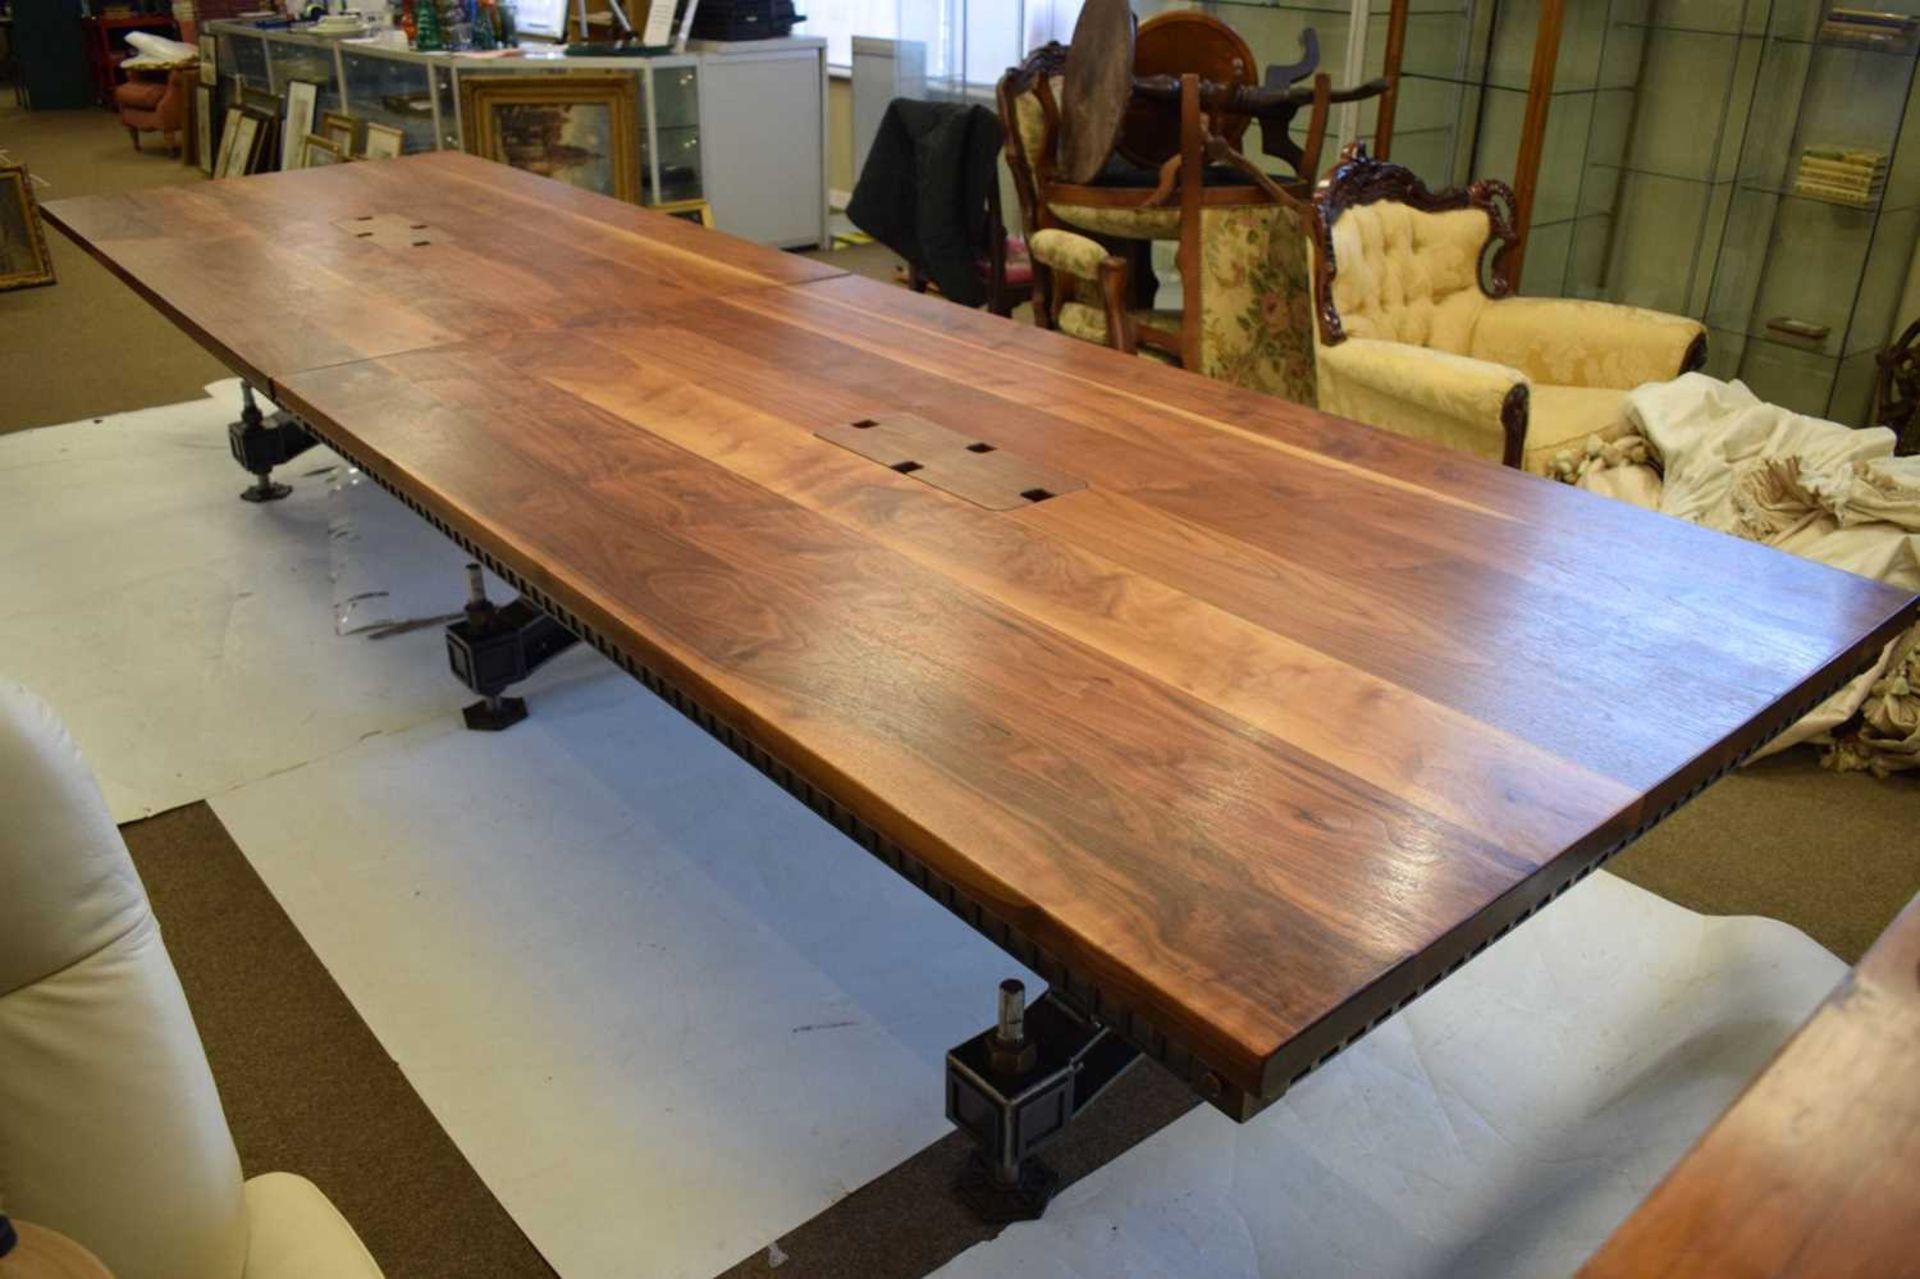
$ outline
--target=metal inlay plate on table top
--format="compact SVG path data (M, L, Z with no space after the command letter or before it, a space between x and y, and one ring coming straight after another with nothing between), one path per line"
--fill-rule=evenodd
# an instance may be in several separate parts
M1087 487L1083 481L1008 453L987 441L964 435L913 414L901 413L816 430L816 436L945 492L992 510L1015 509Z
M334 220L331 225L345 233L359 239L367 240L386 248L394 249L425 246L432 243L439 233L430 226L399 214L383 213Z

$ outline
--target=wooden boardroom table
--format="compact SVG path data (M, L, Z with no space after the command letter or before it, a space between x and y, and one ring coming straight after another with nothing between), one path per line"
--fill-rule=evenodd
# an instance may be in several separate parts
M1871 581L1306 409L866 280L465 156L440 154L49 203L48 217L233 368L550 612L1235 1118L1246 1118L1600 864L1856 673L1916 612L1916 599Z

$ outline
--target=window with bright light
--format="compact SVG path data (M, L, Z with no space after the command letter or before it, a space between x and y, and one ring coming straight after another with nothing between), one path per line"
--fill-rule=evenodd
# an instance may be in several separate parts
M926 47L926 70L930 82L990 88L1007 68L1020 62L1027 51L1051 40L1068 41L1083 0L797 0L807 19L795 31L827 38L829 66L850 68L852 38L858 36L917 41Z
M795 28L795 33L823 37L827 40L827 61L832 68L846 69L851 67L851 41L854 36L893 38L898 34L900 0L798 0L796 7L804 12L807 20Z

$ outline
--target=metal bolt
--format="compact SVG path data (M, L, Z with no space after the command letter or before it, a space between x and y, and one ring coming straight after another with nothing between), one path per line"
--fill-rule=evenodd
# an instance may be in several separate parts
M999 1013L996 1027L988 1045L990 1065L994 1071L1004 1075L1016 1074L1032 1069L1037 1059L1038 1045L1028 1039L1025 1029L1025 991L1023 982L1017 979L1006 979L999 986Z
M1005 979L999 986L998 1038L1006 1047L1019 1047L1025 1040L1024 1025L1025 1000L1024 983L1018 979Z
M471 562L466 565L468 585L468 606L479 606L487 603L484 575L481 565L476 562Z

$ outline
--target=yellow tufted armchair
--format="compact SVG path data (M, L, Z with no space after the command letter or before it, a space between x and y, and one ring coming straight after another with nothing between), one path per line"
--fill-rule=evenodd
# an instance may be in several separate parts
M1626 392L1648 381L1665 381L1704 364L1705 330L1698 321L1637 308L1584 300L1510 297L1496 257L1490 290L1481 283L1487 253L1513 241L1510 191L1501 183L1481 180L1466 190L1431 193L1409 170L1371 158L1354 144L1316 190L1315 301L1319 408L1333 413L1539 473L1547 473L1557 455L1596 435L1605 441L1627 433Z

